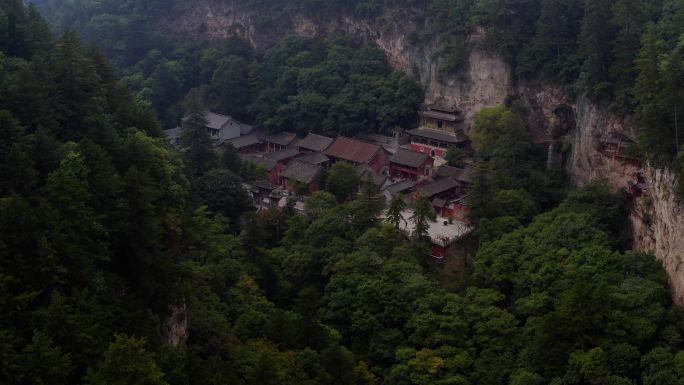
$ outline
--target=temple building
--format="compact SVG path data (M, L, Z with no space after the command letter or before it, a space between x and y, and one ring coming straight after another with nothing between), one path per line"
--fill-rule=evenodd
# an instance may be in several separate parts
M415 181L421 178L426 178L431 177L434 165L434 159L428 154L421 152L417 152L407 149L399 148L395 154L390 159L390 166L389 173L390 177L397 179L410 179Z
M453 104L448 103L443 99L438 99L434 104L426 105L418 112L419 118L419 125L421 128L444 132L447 133L454 133L463 130L463 126L464 118L460 110Z
M444 157L446 153L447 148L452 146L464 148L468 146L470 139L463 133L464 125L464 118L462 113L455 105L447 103L444 99L438 99L434 104L426 105L418 112L419 118L419 128L406 131L411 140L410 149L414 151L425 153L431 156Z

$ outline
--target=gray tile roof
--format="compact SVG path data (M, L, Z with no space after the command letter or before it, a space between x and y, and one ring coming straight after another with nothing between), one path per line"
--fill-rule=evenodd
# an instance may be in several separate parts
M359 180L365 182L370 181L374 184L379 187L383 185L388 178L382 173L377 173L370 169L366 165L361 165L359 173Z
M458 144L463 143L469 141L469 138L464 134L460 132L452 134L430 130L418 128L416 129L409 130L405 132L412 136L416 136L431 139L440 141L452 144Z
M285 178L307 184L311 183L322 173L323 169L320 165L317 165L296 160L285 169L281 175Z
M306 137L299 142L298 147L308 150L319 152L325 151L333 142L335 139L327 137L311 133L309 133Z
M172 145L179 143L182 131L182 127L174 127L176 128L164 130L164 133L167 137L169 141Z
M289 146L296 138L296 134L289 132L282 132L278 133L266 135L259 139L283 146Z
M248 162L256 165L260 165L264 167L267 171L271 171L277 166L277 162L263 157L259 157L254 155L247 155L239 154L242 161Z
M240 149L254 145L256 145L262 143L261 140L258 139L256 135L249 135L247 136L242 136L242 137L226 141L226 143L229 143L233 145L236 149Z
M413 151L403 148L399 148L395 154L391 157L390 161L397 164L410 167L417 168L424 164L427 159L428 159L429 155L424 153Z
M325 155L324 153L320 152L312 152L314 153L309 153L300 156L296 159L307 163L316 164L321 164L330 161L330 158Z
M470 183L472 179L472 175L475 171L472 167L460 168L454 167L446 165L442 165L437 169L436 174L439 177L450 177L460 182Z
M419 192L428 197L432 197L450 190L459 187L459 183L452 178L448 177L446 178L439 179L433 182L423 186L418 189Z
M270 160L277 162L279 162L287 159L296 157L299 153L296 149L287 149L285 150L279 151L267 154L264 157Z
M229 116L220 114L209 111L208 110L204 118L208 121L206 127L217 130L219 130L225 125L233 119ZM186 116L182 120L185 122L190 118Z
M251 133L254 129L254 126L239 122L234 120L237 125L239 125L240 129L240 132L241 136L247 135Z
M390 185L384 190L388 192L393 196L399 193L404 192L412 188L416 184L412 181L410 180L404 180L397 183Z
M463 170L463 169L447 165L443 165L439 167L438 167L436 171L436 175L440 177L453 177L459 175Z

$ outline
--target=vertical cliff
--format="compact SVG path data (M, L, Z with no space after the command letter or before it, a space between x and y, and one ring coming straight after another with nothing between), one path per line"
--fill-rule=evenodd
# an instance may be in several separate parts
M662 263L670 279L674 302L684 306L684 268L681 261L684 256L684 217L682 213L683 206L673 189L676 184L675 176L671 171L655 168L644 162L628 162L601 154L601 142L607 139L609 135L615 133L635 138L637 129L633 122L628 119L618 117L606 110L591 103L584 98L578 98L574 108L577 120L576 129L572 136L572 152L568 170L578 185L583 185L596 180L604 181L617 190L622 188L629 190L632 186L630 219L633 228L634 248L654 253Z
M638 203L631 216L634 229L634 243L636 249L646 250L654 253L662 263L670 278L674 302L684 307L684 267L682 263L684 256L684 216L682 203L672 189L676 182L675 177L669 170L664 170L646 166L642 171L646 182L647 194Z
M334 34L346 34L364 42L374 43L385 52L391 65L396 68L412 75L425 85L427 102L443 97L459 105L466 113L466 122L470 122L477 110L501 104L512 91L512 80L510 68L502 59L494 54L479 50L470 51L464 70L460 74L445 76L440 72L440 61L432 56L439 41L425 41L418 44L412 43L412 33L421 30L424 26L425 4L415 8L404 6L386 8L381 16L367 18L344 14L326 15L322 20L320 15L288 14L275 21L263 22L259 10L251 8L238 1L224 0L202 0L180 3L159 20L157 27L168 35L179 40L208 40L226 38L235 34L247 40L256 48L260 49L273 45L286 35L316 36ZM482 36L475 33L471 38L474 42Z

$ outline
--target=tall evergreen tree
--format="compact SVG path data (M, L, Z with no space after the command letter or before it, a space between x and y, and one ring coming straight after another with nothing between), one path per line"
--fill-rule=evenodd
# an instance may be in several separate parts
M668 54L663 59L661 65L661 76L660 101L667 116L668 124L662 128L666 143L670 143L670 148L666 150L673 158L679 150L682 138L681 128L682 124L682 103L684 103L684 61L682 55L682 49L684 49L684 42L681 42Z
M78 140L89 131L101 128L94 125L100 120L95 117L103 115L105 98L95 66L92 60L88 57L78 36L74 31L68 31L57 42L54 57L53 56L55 70L54 77L60 92L51 96L58 100L57 118L60 124L60 129L56 132L57 138L69 140Z
M406 209L406 203L404 200L404 195L400 193L391 198L387 214L388 221L396 227L399 228L400 222L405 221L401 213Z
M86 382L90 385L164 385L168 384L163 380L163 374L157 365L152 354L145 348L146 340L119 334L117 334L114 341L110 344L105 353L104 358L97 367L89 371Z
M577 69L577 42L581 19L581 0L541 0L540 7L540 15L536 25L536 32L532 41L531 54L532 58L524 58L535 62L534 68L527 68L531 71L541 68L544 74L565 82L574 80Z
M211 166L214 160L212 141L210 135L205 128L208 123L207 118L207 111L204 104L204 94L201 89L197 88L190 91L186 97L184 103L185 117L181 137L181 141L191 174L196 177L203 175Z
M428 231L430 224L430 222L436 220L436 214L428 198L421 194L410 206L412 213L411 220L414 226L413 237L419 240L424 240L428 235Z
M590 96L602 98L610 96L611 79L609 70L611 65L611 45L614 38L615 29L612 20L612 7L615 0L585 0L583 17L580 36L580 51L583 62L582 67L582 86Z
M633 91L637 107L636 112L636 118L640 126L639 137L639 142L645 152L652 158L660 162L667 159L670 147L667 143L670 138L664 133L664 129L667 125L667 121L663 119L665 115L660 101L661 91L661 81L662 77L659 60L660 51L659 46L663 44L658 38L655 28L651 27L645 32L636 62L636 68L638 73Z
M641 0L617 0L613 7L613 22L617 29L616 35L612 50L614 61L609 71L614 82L614 95L618 104L630 112L633 102L632 87L636 77L636 72L634 64L641 44L641 38L647 18L647 4Z

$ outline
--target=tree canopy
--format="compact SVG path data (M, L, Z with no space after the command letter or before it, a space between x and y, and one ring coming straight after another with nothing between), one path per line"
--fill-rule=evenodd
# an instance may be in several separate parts
M623 237L626 219L625 197L597 184L568 192L560 191L554 170L543 171L543 154L526 140L528 129L516 104L482 111L476 119L472 205L481 229L479 250L472 250L471 270L453 287L436 278L429 266L424 227L434 214L426 198L407 206L400 197L391 202L389 223L382 223L376 187L366 182L358 195L350 186L350 167L341 162L328 176L330 192L319 192L306 201L303 215L287 207L251 211L235 169L241 166L233 155L199 168L190 167L197 159L168 145L150 108L121 85L104 56L83 45L75 32L52 38L34 8L15 0L0 0L0 270L0 382L8 384L226 384L384 384L675 384L684 381L684 313L672 304L664 271L652 255L626 250ZM264 63L288 67L275 80L301 103L319 103L310 93L299 94L299 84L324 93L326 72L316 67L337 50L363 57L348 84L384 93L380 79L392 78L376 50L323 40L288 39ZM479 19L497 23L500 38L507 38L504 27L525 4L501 1L504 12L487 12L492 0L472 3ZM398 212L412 208L416 237L400 232ZM645 69L665 59L647 54L640 56ZM166 63L161 71L173 79L178 67ZM379 2L352 2L371 13ZM660 75L661 64L644 72Z

